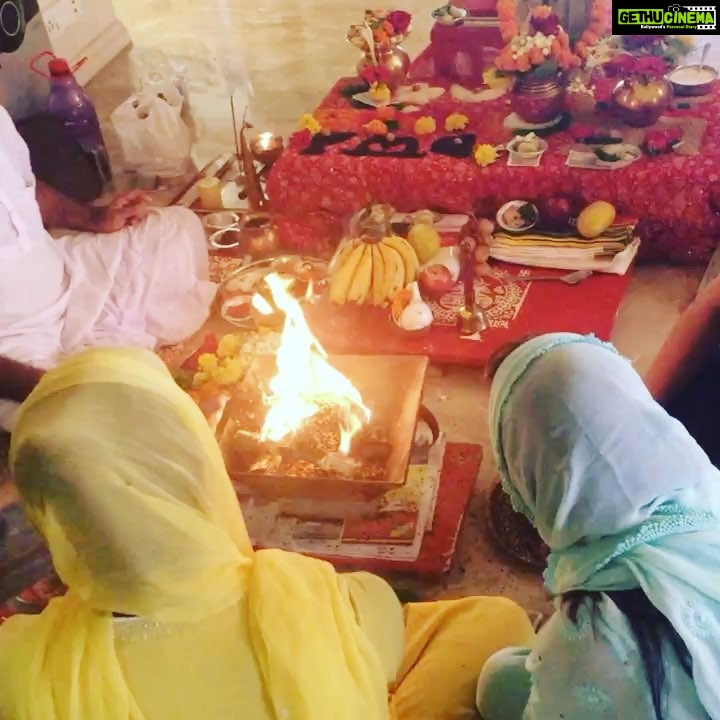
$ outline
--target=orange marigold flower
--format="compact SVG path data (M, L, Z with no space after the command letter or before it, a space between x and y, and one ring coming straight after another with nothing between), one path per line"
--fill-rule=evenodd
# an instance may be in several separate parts
M392 121L396 119L397 113L397 109L393 106L387 106L376 109L376 117L383 121Z
M495 63L497 68L502 71L509 72L516 70L516 63L512 56L511 52L504 53L504 52L496 57Z
M521 72L525 72L531 69L531 65L530 60L527 54L523 54L518 57L516 62L517 66L517 70Z
M535 65L539 65L543 63L546 58L543 54L542 50L537 47L533 47L529 54L529 60L531 64Z
M497 4L497 12L499 17L502 16L507 17L511 16L514 18L516 14L516 5L515 0L499 0Z
M362 116L362 111L349 108L326 108L315 110L314 115L315 119L326 129L332 132L338 132L355 131L360 127Z
M551 6L547 5L541 5L536 7L532 11L532 16L539 19L545 19L549 17L552 12Z
M363 130L369 135L379 135L384 136L388 134L388 129L386 124L382 120L374 119L369 122L363 126Z

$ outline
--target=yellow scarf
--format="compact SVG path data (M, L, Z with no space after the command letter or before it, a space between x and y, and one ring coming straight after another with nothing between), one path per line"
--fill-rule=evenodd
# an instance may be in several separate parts
M5 720L145 720L124 679L114 646L113 612L161 623L197 622L247 600L251 645L276 717L297 720L377 720L388 717L385 679L379 657L357 623L344 580L329 564L278 550L254 553L215 438L192 400L177 387L164 365L152 354L134 350L98 349L81 353L47 375L22 407L12 439L10 462L29 517L46 539L59 575L70 590L64 598L53 600L41 615L10 618L0 629L0 716ZM242 708L238 716L252 718L252 708Z

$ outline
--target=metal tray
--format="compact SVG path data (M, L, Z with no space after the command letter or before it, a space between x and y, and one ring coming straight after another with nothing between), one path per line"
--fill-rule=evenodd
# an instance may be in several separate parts
M321 259L296 255L283 255L249 263L232 272L219 286L216 297L216 304L218 312L223 319L236 327L251 330L257 327L255 320L251 316L235 317L229 312L233 298L245 300L245 304L249 303L251 296L259 290L264 277L273 271L293 277L302 284L300 301L307 302L303 297L307 287L307 276L303 275L302 269L307 266L317 269L311 273L314 279L313 294L323 289L327 278L328 262Z

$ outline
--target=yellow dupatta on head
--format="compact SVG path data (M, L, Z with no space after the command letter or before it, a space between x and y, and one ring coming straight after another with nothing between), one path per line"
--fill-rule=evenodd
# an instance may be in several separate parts
M12 438L10 462L29 517L47 541L57 572L69 589L66 597L54 600L40 616L11 617L0 629L0 716L5 720L146 720L127 686L114 647L113 612L167 624L200 621L246 600L252 646L275 717L296 720L377 720L388 717L385 677L379 657L357 622L345 582L329 564L282 551L254 552L216 441L196 404L177 386L163 364L153 354L135 350L99 349L84 352L47 374L21 409ZM253 718L253 708L242 707L237 717Z

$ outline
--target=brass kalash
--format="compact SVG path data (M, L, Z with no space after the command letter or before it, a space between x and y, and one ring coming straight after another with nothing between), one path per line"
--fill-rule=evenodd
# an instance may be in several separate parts
M257 356L241 384L233 389L217 422L216 431L229 473L238 490L248 492L261 501L290 498L368 501L404 484L413 446L428 358L397 356L328 356L308 326L299 303L288 291L290 281L277 274L266 275L274 309L261 294L253 299L255 310L271 314L280 311L285 317L279 349L274 355Z

